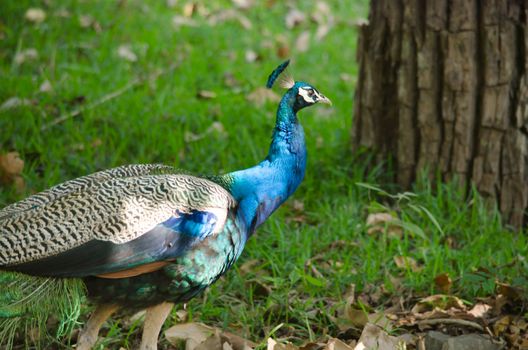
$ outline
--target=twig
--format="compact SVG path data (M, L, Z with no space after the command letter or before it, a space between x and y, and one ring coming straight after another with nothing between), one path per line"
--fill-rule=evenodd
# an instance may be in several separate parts
M432 319L422 320L415 323L420 326L425 325L426 325L449 324L463 326L465 326L477 329L477 330L484 331L484 328L480 325L474 322L466 320L460 319L439 318L437 319Z
M180 65L181 61L179 61L174 63L167 68L163 70L159 71L148 77L144 78L136 78L131 81L121 88L101 97L97 100L91 103L67 113L62 115L41 127L41 131L44 131L64 121L77 116L83 112L94 108L105 103L106 102L118 97L129 90L144 83L148 81L153 81L157 79L162 75L166 74L172 71Z

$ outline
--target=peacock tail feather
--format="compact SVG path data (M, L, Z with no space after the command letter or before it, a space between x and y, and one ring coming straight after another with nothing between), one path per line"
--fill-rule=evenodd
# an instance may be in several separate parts
M35 337L35 341L48 333L47 324L50 317L55 317L58 322L55 337L59 338L69 335L77 323L81 310L81 305L86 295L86 287L81 279L62 279L43 277L37 277L15 272L0 271L0 348L11 349L17 332L21 331L23 335L37 330L39 337ZM31 339L25 339L26 343Z

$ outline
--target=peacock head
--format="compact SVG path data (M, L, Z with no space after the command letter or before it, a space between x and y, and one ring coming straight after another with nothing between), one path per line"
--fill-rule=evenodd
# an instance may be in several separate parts
M270 75L266 87L271 88L277 79L279 86L289 90L285 95L292 105L295 111L297 111L303 108L319 103L331 104L331 100L319 92L316 88L309 84L301 81L295 82L291 75L284 71L287 67L290 61L287 60L276 68Z

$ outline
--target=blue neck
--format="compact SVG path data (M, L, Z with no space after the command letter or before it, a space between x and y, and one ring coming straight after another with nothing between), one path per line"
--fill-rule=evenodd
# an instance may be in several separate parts
M292 195L304 178L306 163L306 151L303 127L298 122L294 108L295 96L291 89L285 95L280 102L277 113L277 118L268 155L264 161L251 168L234 172L226 175L232 177L230 191L239 203L239 216L245 224L249 235L269 217L288 197Z

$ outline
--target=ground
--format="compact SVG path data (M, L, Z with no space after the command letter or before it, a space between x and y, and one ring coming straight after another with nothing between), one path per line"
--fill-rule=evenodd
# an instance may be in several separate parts
M357 72L355 53L357 27L367 16L367 1L185 1L12 1L1 4L0 20L0 164L3 168L0 207L57 183L96 171L128 163L165 163L197 173L219 173L252 166L265 157L273 125L279 89L270 92L263 89L268 74L285 58L292 58L291 71L295 78L311 83L334 102L333 108L314 107L299 114L307 135L309 158L306 179L296 193L252 238L236 266L202 296L190 302L183 313L174 311L165 328L182 321L198 321L264 344L268 336L295 344L338 337L348 342L358 337L364 324L355 325L356 334L340 321L351 309L366 314L393 312L397 320L391 334L398 335L417 328L403 311L411 309L422 298L439 293L459 296L466 313L480 301L499 309L488 327L494 336L506 336L518 320L527 318L525 303L528 245L526 233L513 231L503 226L496 211L474 194L465 199L466 190L449 183L436 185L421 179L412 192L400 194L398 188L383 181L385 171L366 154L350 153L350 132L353 108L352 99ZM138 338L138 322L120 323L117 317L105 330L101 348L131 347ZM512 314L511 322L495 332L494 324L505 314ZM458 309L434 304L452 318ZM162 336L159 347L170 348L169 342ZM496 300L510 294L500 306Z

